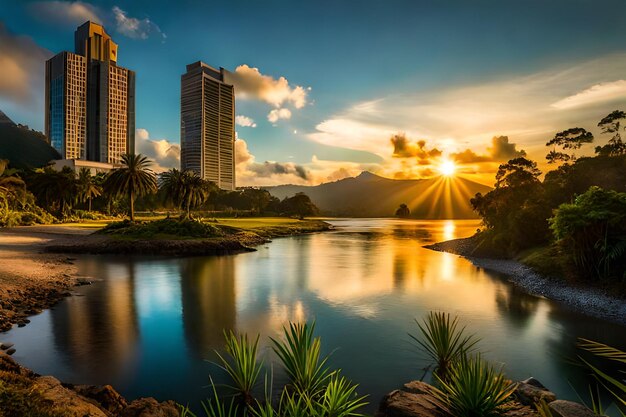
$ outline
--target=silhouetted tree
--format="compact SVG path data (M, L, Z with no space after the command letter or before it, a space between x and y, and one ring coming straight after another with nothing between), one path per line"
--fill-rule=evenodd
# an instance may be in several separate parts
M395 214L397 217L406 218L410 216L410 210L406 204L402 203L396 211Z
M594 137L591 132L589 132L583 128L576 127L557 133L551 140L546 143L546 146L552 146L553 148L546 157L549 163L575 161L576 158L574 153L570 154L563 151L568 150L576 150L582 147L583 144L593 142ZM561 151L557 151L557 147L563 150Z
M97 183L95 179L91 174L90 170L84 167L79 170L77 177L77 181L76 186L78 195L78 199L83 203L88 200L88 210L91 211L92 207L92 199L101 195L102 193L102 186Z
M595 151L598 155L607 156L614 156L626 154L626 144L622 141L620 131L622 130L626 130L626 123L621 123L626 121L626 112L618 110L615 110L604 118L597 125L602 129L603 133L612 133L614 134L606 145L596 147Z
M280 204L280 209L282 213L289 215L296 215L302 219L306 216L313 216L319 214L319 209L315 206L307 195L301 192L292 197L288 197L283 200Z

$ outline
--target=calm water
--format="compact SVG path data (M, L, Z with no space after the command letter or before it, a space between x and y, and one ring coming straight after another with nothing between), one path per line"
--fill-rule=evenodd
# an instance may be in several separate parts
M278 239L255 252L226 257L166 258L84 257L77 261L83 275L102 280L94 285L79 288L75 297L67 298L51 310L32 318L32 324L0 336L0 340L15 343L17 360L41 374L52 374L69 383L111 384L128 397L151 396L193 404L206 397L209 372L220 378L214 366L207 362L222 345L222 329L261 334L265 361L273 360L266 337L277 336L288 320L317 320L317 330L328 353L334 350L330 361L360 385L359 393L370 394L372 412L382 395L406 381L422 377L425 364L411 344L407 332L417 332L413 320L432 310L444 310L461 316L464 323L483 338L481 346L490 360L506 363L506 373L515 380L535 376L563 398L577 399L568 381L585 393L582 371L566 362L577 354L574 344L578 335L626 348L625 328L576 314L548 301L522 293L497 274L487 272L454 255L426 250L422 244L472 235L478 222L462 221L335 220L335 232ZM274 381L284 378L277 370Z

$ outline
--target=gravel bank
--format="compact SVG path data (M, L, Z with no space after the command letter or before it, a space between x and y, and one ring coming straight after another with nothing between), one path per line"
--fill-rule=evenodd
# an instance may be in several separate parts
M515 260L503 259L493 259L478 257L471 255L475 246L475 240L471 237L463 239L457 239L425 246L427 248L434 250L454 253L464 257L478 267L504 274L509 281L531 294L545 297L560 303L573 310L586 315L607 320L626 326L626 300L610 296L598 289L577 287L558 279L543 277L532 269Z

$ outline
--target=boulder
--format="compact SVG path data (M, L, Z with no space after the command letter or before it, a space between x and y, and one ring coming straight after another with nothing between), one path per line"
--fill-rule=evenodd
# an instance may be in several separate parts
M376 417L448 417L449 415L446 411L444 406L433 396L433 387L421 381L412 381L405 384L402 389L393 391L385 396L381 402Z
M597 415L590 409L582 404L570 401L562 400L557 400L550 403L549 407L554 417L596 417Z
M106 413L88 399L67 388L63 387L59 380L50 376L35 377L33 388L40 392L43 398L51 402L56 409L62 410L69 417L82 417L86 416L95 417L109 417Z
M96 401L101 407L103 409L114 415L117 415L128 406L127 401L110 385L99 386L97 385L77 385L70 387L76 392L85 397Z
M530 378L526 380L519 382L514 394L520 403L525 405L532 406L542 400L548 403L556 400L556 395L543 386L539 381L534 378Z
M179 410L175 402L171 401L166 401L159 403L155 398L150 397L148 398L142 398L135 400L126 408L121 412L120 417L179 417Z

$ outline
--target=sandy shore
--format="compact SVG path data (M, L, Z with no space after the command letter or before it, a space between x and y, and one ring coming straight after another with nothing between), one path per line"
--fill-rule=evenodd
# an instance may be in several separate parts
M560 303L571 309L586 315L611 321L619 324L626 325L626 300L611 296L598 289L587 287L578 287L561 280L542 276L529 267L515 260L503 259L490 259L471 256L474 245L472 238L465 238L448 241L425 246L427 248L439 251L454 253L464 257L478 267L504 274L509 281L531 294L545 297Z
M76 275L76 269L71 258L66 255L43 253L44 249L50 242L75 241L83 239L93 230L65 226L51 225L0 229L0 331L9 330L14 324L23 325L28 322L27 316L38 313L54 304L67 295L72 287L82 282Z

